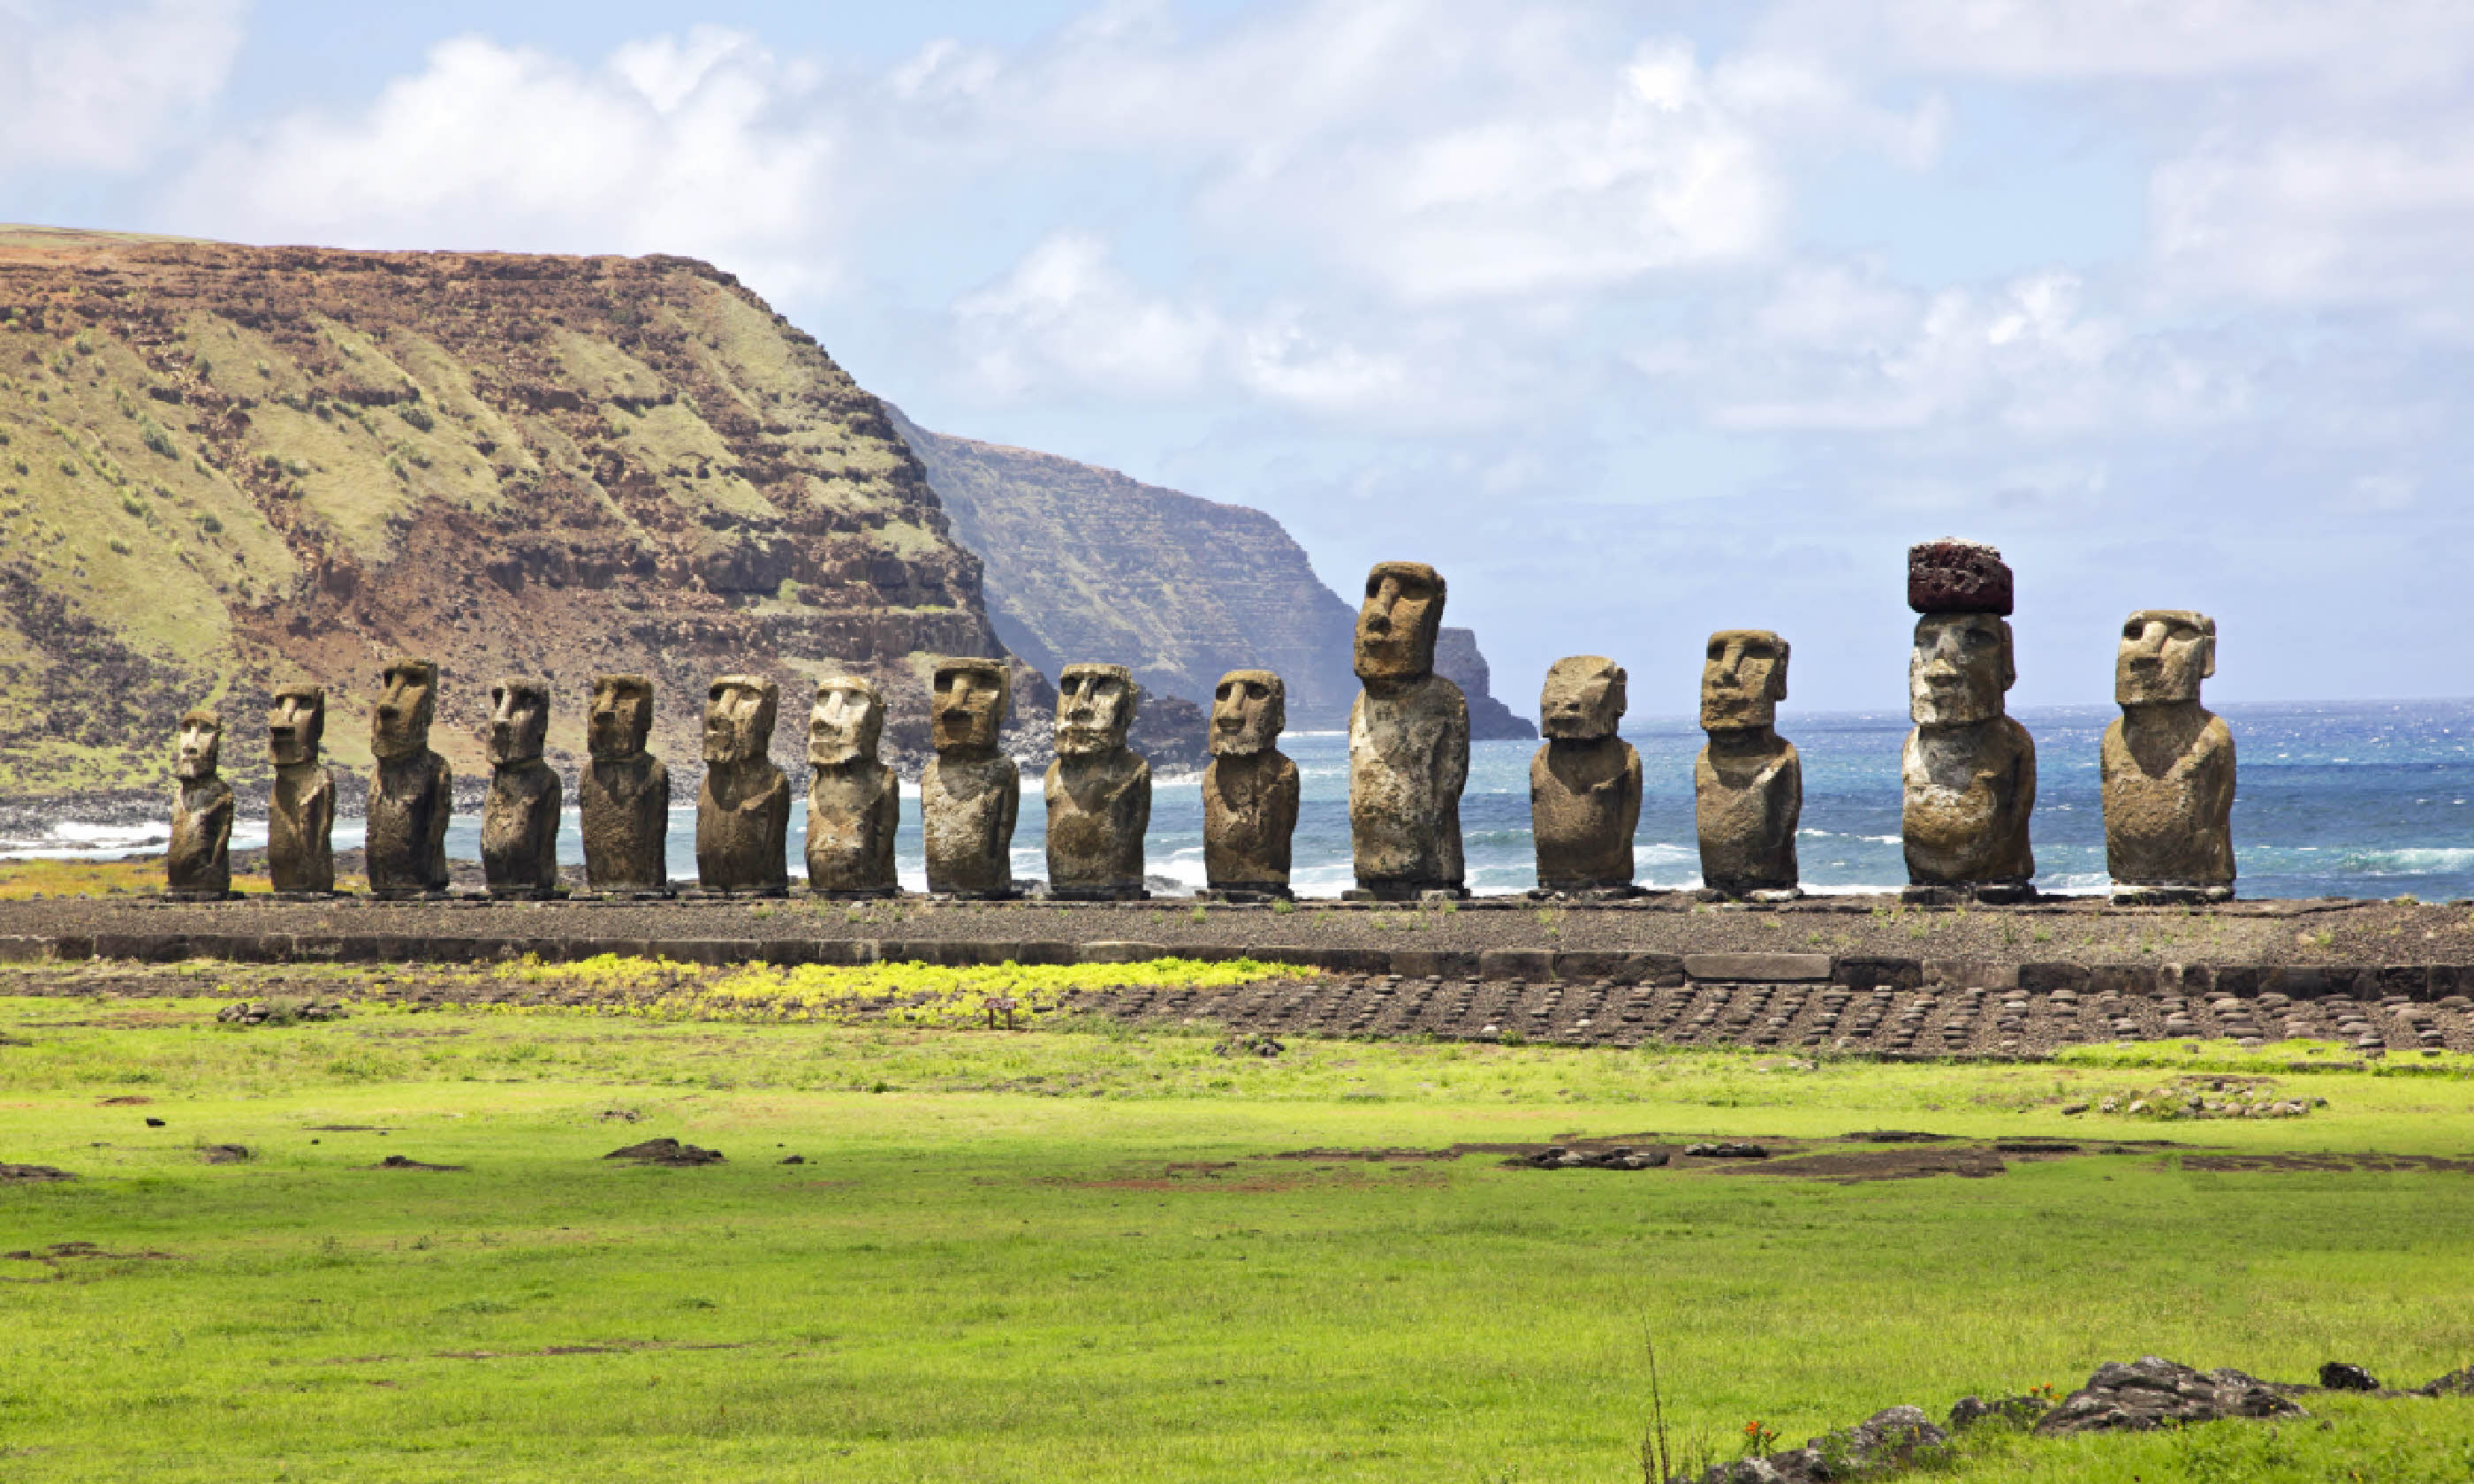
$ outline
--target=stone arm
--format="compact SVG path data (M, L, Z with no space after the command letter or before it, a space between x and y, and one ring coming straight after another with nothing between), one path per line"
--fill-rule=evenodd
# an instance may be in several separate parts
M995 832L987 843L991 854L1008 850L1017 826L1020 803L1020 773L1010 758L1000 753L1007 764L998 806L989 816Z
M2014 720L2004 717L2014 738L2012 770L2015 783L2016 815L2023 823L2031 816L2036 802L2037 782L2036 760L2033 739L2024 727Z
M432 885L444 887L449 879L445 842L453 807L452 769L444 757L432 754L429 757L434 806L430 811L420 858L427 862L426 874Z
M1292 838L1299 810L1300 791L1299 775L1294 760L1279 754L1279 768L1261 812L1264 829L1270 837L1285 842Z
M1642 797L1643 770L1637 749L1625 742L1625 771L1620 777L1623 798L1616 840L1631 842L1637 835Z
M1147 837L1152 803L1152 771L1148 761L1138 758L1135 775L1128 784L1134 795L1130 815L1131 838L1137 845Z
M1469 764L1469 725L1466 697L1456 683L1443 680L1443 684L1448 686L1452 722L1447 728L1435 762L1436 797L1440 800L1458 800L1465 789Z
M304 843L313 849L329 845L336 807L336 790L331 771L322 766L316 772L316 783L310 791L300 799L297 812Z
M1773 786L1781 792L1783 802L1776 813L1783 841L1791 841L1796 837L1800 823L1802 789L1800 754L1792 743L1782 741L1782 758L1775 770Z
M876 864L880 874L887 883L895 878L895 846L900 815L900 781L895 770L889 766L880 765L880 793L874 804L874 834Z

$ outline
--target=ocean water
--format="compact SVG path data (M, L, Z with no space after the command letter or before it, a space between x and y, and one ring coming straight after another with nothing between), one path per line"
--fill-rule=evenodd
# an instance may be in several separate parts
M2296 703L2219 707L2235 734L2240 766L2234 823L2241 897L2474 898L2474 700L2381 703ZM1893 891L1906 880L1900 847L1899 753L1909 725L1904 711L1799 714L1788 708L1780 729L1800 750L1806 778L1799 864L1808 893ZM2016 713L2038 742L2039 794L2032 828L2040 889L2062 894L2101 892L2106 885L2098 770L2098 738L2118 710L2108 706L2024 708ZM1526 772L1538 743L1476 743L1461 812L1471 890L1482 894L1517 893L1535 885ZM1648 887L1698 886L1690 770L1704 737L1688 717L1635 719L1625 732L1642 755L1645 798L1637 839L1637 879ZM1282 746L1301 771L1302 801L1294 850L1294 883L1301 896L1334 896L1350 884L1346 737L1338 732L1290 732ZM1155 778L1148 870L1190 889L1203 884L1200 778ZM0 856L106 857L160 849L166 827L111 828L61 822L42 838L0 841ZM1045 877L1043 810L1036 778L1028 778L1013 856L1017 881ZM908 786L896 856L905 886L926 888L915 786ZM675 876L694 874L692 801L672 810L668 863ZM478 858L479 816L469 813L450 825L449 855ZM805 802L794 804L788 851L793 877L801 875ZM244 818L234 828L235 847L263 846L264 821ZM564 862L582 859L572 809L559 846ZM338 821L337 849L361 844L360 821Z

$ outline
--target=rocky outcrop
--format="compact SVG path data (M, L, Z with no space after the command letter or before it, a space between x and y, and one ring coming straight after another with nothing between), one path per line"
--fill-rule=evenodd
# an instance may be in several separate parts
M182 709L219 701L228 716L259 716L275 681L326 682L336 712L327 738L340 764L367 767L365 716L388 656L423 652L441 660L437 749L463 774L481 773L490 676L521 672L554 682L549 756L570 766L583 754L584 691L594 672L646 673L660 693L654 749L692 771L705 685L717 673L761 671L800 696L827 670L855 669L886 684L895 744L925 741L925 656L1001 653L981 596L981 562L952 539L944 512L881 403L732 276L689 259L336 251L24 232L0 234L0 793L153 782ZM257 735L227 749L226 772L262 775Z
M1491 667L1478 649L1472 629L1445 626L1439 631L1435 651L1434 671L1459 685L1468 703L1471 740L1536 740L1540 735L1536 726L1491 694Z
M983 560L987 606L998 634L1013 651L1051 677L1074 661L1125 662L1149 690L1206 705L1220 676L1232 668L1265 668L1285 678L1292 724L1326 730L1344 726L1358 684L1349 668L1353 610L1317 578L1305 553L1276 521L1260 511L1210 501L1062 457L926 431L889 408L894 424L922 463L961 543Z

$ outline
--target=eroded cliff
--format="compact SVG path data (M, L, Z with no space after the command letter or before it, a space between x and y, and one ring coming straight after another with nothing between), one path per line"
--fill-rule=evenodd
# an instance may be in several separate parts
M545 674L556 682L553 751L581 753L581 700L594 671L643 670L661 687L660 750L691 765L704 685L720 672L766 671L785 687L779 756L796 757L807 687L828 666L850 664L889 683L898 743L921 739L926 655L1002 652L981 597L981 563L960 543L883 405L732 276L690 260L267 249L24 229L0 231L0 793L155 783L180 709L213 702L234 714L230 762L244 773L258 755L255 713L271 682L303 678L329 685L328 749L347 765L367 759L367 706L387 658L424 654L445 668L436 745L464 772L477 770L491 677Z

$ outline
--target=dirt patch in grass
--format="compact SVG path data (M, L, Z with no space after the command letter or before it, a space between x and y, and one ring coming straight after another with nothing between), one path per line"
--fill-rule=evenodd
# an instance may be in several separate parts
M625 1161L636 1163L679 1167L723 1162L725 1157L717 1151L683 1143L674 1138L665 1137L623 1147L605 1155L603 1159Z
M87 1241L71 1241L55 1244L45 1249L15 1251L0 1255L0 1260L35 1261L54 1264L66 1259L147 1260L184 1260L179 1255L156 1251L112 1252Z
M2001 1174L2007 1168L2002 1156L1990 1147L1973 1147L1834 1152L1783 1160L1743 1161L1733 1166L1730 1173L1820 1180L1842 1184L1921 1178L1948 1174L1967 1178L1983 1178Z
M463 1165L427 1163L399 1155L390 1155L381 1160L378 1163L365 1168L378 1170L461 1171L469 1168Z
M236 1144L211 1144L200 1149L200 1158L208 1164L227 1164L244 1162L252 1158L252 1151L245 1146Z
M2474 1161L2423 1156L2366 1154L2290 1153L2183 1156L2180 1161L2185 1170L2301 1173L2432 1171L2474 1173Z
M52 1166L27 1163L0 1163L0 1184L61 1182L76 1179L75 1174Z
M136 1106L150 1105L155 1101L151 1097L140 1095L120 1095L100 1100L97 1105L103 1107Z

